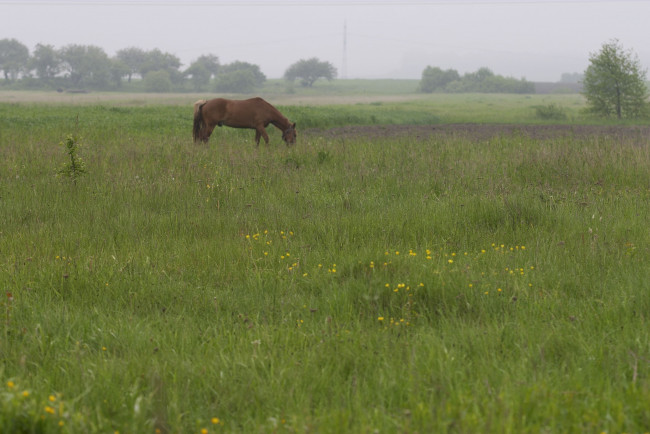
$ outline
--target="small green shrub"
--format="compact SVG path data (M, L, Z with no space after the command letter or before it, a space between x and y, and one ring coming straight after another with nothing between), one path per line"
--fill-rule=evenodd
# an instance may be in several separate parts
M561 107L553 103L543 106L536 106L535 109L537 118L548 120L563 120L568 119L565 110Z
M79 145L77 137L69 134L65 141L59 143L65 147L70 161L66 163L58 170L57 174L69 178L75 183L79 177L86 173L85 164L81 158L77 154Z

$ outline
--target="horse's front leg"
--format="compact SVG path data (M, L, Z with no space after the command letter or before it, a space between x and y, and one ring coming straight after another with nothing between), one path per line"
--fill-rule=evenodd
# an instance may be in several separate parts
M269 143L269 137L264 128L256 128L256 143L259 147L260 137L263 137L266 145L270 144Z

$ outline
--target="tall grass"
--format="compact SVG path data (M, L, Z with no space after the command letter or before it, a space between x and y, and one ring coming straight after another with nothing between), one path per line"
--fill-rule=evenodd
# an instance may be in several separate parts
M307 432L585 432L642 432L650 426L650 334L647 327L650 193L650 154L645 138L573 137L535 140L519 135L476 140L467 137L326 139L317 132L302 134L298 145L287 149L275 132L270 146L255 148L250 131L219 129L208 145L193 145L185 107L97 107L4 105L0 145L0 286L4 291L1 305L0 428L3 432ZM59 143L69 133L77 134L87 173L74 184L55 175L67 156ZM321 129L331 125L329 117L357 116L364 122L371 120L366 106L340 108L282 107L304 123L322 117ZM406 104L404 120L417 110Z

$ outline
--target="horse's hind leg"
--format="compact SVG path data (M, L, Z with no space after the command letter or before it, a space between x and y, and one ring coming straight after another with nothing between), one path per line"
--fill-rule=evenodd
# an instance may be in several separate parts
M215 127L215 125L206 125L201 133L201 141L205 143L207 143Z

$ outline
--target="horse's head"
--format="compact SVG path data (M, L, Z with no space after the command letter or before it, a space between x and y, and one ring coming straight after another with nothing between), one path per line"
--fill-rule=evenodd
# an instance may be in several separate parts
M289 126L289 128L284 131L282 135L283 140L285 141L287 145L291 145L295 144L297 135L296 134L296 124L295 122Z

